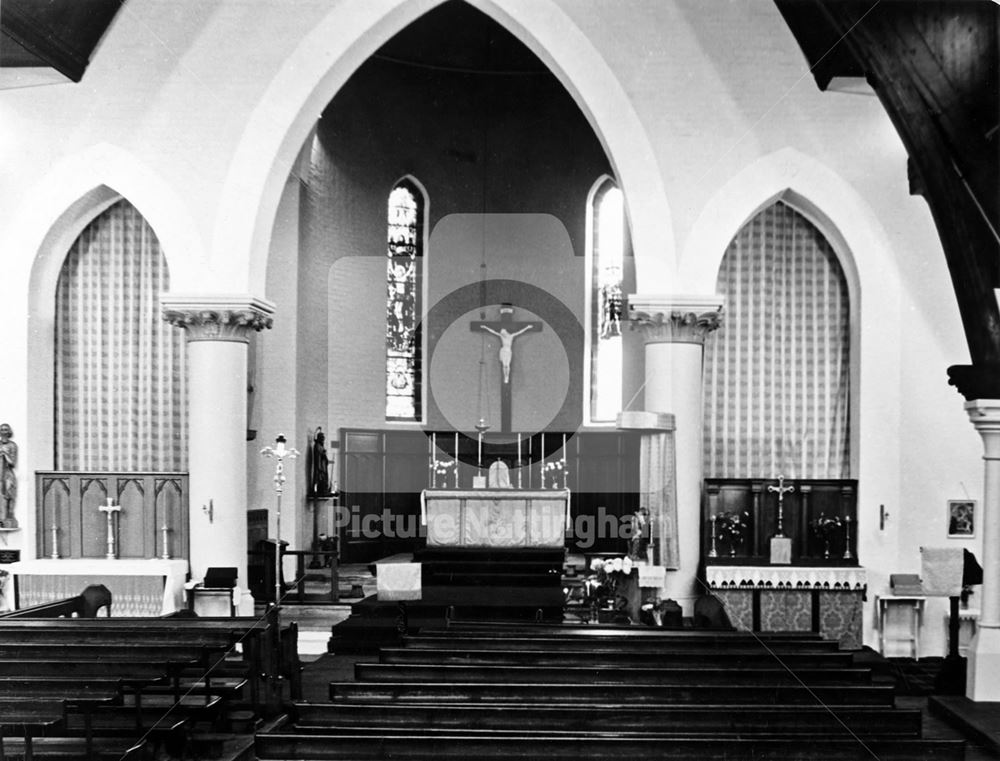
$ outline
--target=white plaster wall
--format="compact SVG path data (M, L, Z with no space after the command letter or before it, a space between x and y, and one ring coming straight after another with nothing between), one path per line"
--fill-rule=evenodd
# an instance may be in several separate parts
M968 358L939 243L924 203L907 195L904 154L875 98L818 93L795 43L771 1L727 3L571 0L476 0L474 4L504 21L555 69L599 133L626 191L638 257L638 290L650 292L692 291L708 281L683 281L673 264L676 251L686 277L700 252L694 233L703 212L731 178L760 158L789 147L829 168L884 231L877 251L854 251L862 287L859 470L865 536L862 559L872 570L873 594L888 572L915 569L916 545L957 541L944 539L944 501L954 497L981 498L980 447L962 410L960 397L945 385L944 367ZM61 215L89 190L103 184L127 196L150 219L170 262L175 291L265 292L268 253L289 247L273 244L274 224L290 167L317 114L352 70L391 33L436 3L425 0L294 0L294 8L264 0L209 4L192 0L131 0L118 15L81 84L0 91L0 246L5 264L0 293L6 316L0 339L0 416L12 424L20 442L23 532L9 542L30 547L33 472L48 456L25 429L45 392L32 390L28 354L36 340L30 320L33 269ZM291 413L275 403L259 428L267 432ZM882 503L891 515L885 532L877 532L872 521ZM279 299L276 327L297 313ZM310 421L295 420L292 441L300 442ZM271 356L272 374L291 369ZM844 238L863 220L845 222ZM938 643L928 636L925 653L932 654ZM296 340L301 326L279 344Z

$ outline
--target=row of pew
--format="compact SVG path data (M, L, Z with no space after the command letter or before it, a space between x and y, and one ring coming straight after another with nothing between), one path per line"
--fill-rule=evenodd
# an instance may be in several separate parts
M635 627L454 622L449 626L403 637L398 646L382 648L371 662L356 662L354 680L330 683L328 702L296 702L287 724L256 735L256 758L268 761L295 759L442 759L457 758L589 759L627 757L661 759L787 761L860 759L957 761L964 758L964 742L922 738L921 711L895 707L894 685L874 682L871 671L856 664L853 654L816 635L795 633L759 635L731 631L642 629Z
M277 608L262 617L230 618L170 617L158 618L0 617L0 759L138 759L191 757L196 743L201 757L219 752L239 722L243 733L249 735L262 717L278 715L289 697L301 696L296 625L281 627Z

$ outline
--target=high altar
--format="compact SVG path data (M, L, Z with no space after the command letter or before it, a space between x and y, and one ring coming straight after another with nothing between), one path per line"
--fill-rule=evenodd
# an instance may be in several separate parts
M423 491L421 497L422 521L426 527L427 547L443 548L563 548L569 520L570 494L568 490L525 490L503 489L446 490L429 489Z

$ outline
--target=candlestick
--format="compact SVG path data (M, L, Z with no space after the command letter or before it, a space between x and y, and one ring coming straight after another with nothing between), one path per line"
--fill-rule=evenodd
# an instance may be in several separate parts
M845 550L843 555L843 559L852 559L853 557L850 547L851 545L851 532L850 528L852 520L850 514L844 517L845 529Z
M296 458L299 453L295 448L286 447L286 437L280 433L275 440L275 445L263 448L259 453L265 457L272 457L276 459L275 472L273 480L276 496L276 534L274 575L275 573L275 593L274 606L280 605L282 595L281 590L281 561L282 557L281 546L281 502L283 490L283 485L286 480L284 473L284 460Z
M521 454L521 435L519 432L517 435L517 461L515 465L517 469L518 483L518 488L521 488L522 484Z
M437 471L436 462L437 464L436 453L437 449L436 444L436 433L432 433L430 447L430 454L431 460L430 464L431 472L431 488L437 488Z
M162 536L162 546L161 559L170 559L171 556L169 551L168 536L169 528L165 522L161 528Z
M711 545L710 546L709 557L717 557L716 538L716 524L717 516L713 514L710 518Z

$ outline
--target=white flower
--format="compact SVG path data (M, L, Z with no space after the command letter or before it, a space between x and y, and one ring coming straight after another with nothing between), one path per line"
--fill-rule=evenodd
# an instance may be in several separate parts
M612 564L612 570L616 572L622 571L624 564L622 558L615 558Z
M604 560L601 558L593 558L590 566L592 571L597 572L602 570L604 566Z
M625 557L622 564L623 566L623 572L627 575L632 573L633 567L633 561L631 557Z

